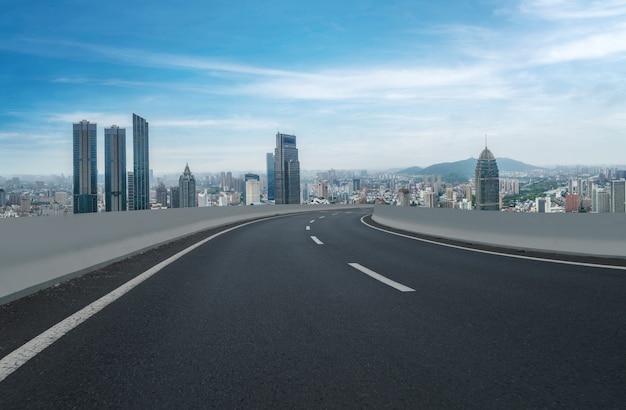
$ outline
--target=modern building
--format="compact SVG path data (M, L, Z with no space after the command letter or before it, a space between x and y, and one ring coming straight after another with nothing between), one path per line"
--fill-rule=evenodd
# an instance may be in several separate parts
M162 182L160 183L159 183L156 189L156 203L161 204L162 207L166 207L168 206L167 202L167 188L166 188L164 183Z
M360 191L361 189L361 179L357 178L353 178L352 183L352 187L353 191Z
M130 210L134 210L135 203L134 202L134 186L135 188L134 181L134 173L132 172L128 172L127 175L127 208L130 212Z
M300 166L298 158L298 151L296 147L296 136L279 133L276 134L276 145L274 157L275 191L275 204L300 204Z
M184 172L179 179L179 204L180 208L195 207L197 206L196 201L196 189L195 178L192 174L187 163Z
M326 180L322 180L317 183L317 197L320 198L328 199L328 181Z
M83 119L80 123L73 123L73 213L93 213L97 212L97 124Z
M112 124L111 128L105 128L105 209L107 212L118 211L125 211L127 207L126 150L126 146L125 129Z
M626 180L622 179L620 180L615 180L611 181L611 213L626 213Z
M172 208L180 208L180 191L179 187L171 187L170 190L170 203L169 207Z
M134 181L134 210L141 210L150 209L150 179L149 156L149 124L145 119L133 113L133 155L134 165L133 169Z
M567 194L565 198L565 212L578 212L580 208L580 196L577 194Z
M266 153L267 179L268 183L267 198L268 201L275 201L275 185L274 162L274 153Z
M257 179L247 179L245 185L245 205L249 206L260 202L260 181Z
M198 207L209 207L210 205L210 195L207 188L205 188L202 192L198 193L197 197L197 201Z
M243 198L243 202L245 205L249 205L253 202L260 202L260 176L256 174L246 173L244 177ZM250 185L254 191L253 193L254 197L250 201L248 198L248 188L249 186L248 181L255 181L256 184L252 183Z
M607 213L611 212L611 208L610 193L602 188L596 187L592 192L592 213Z
M4 189L0 189L0 207L2 207L6 206L7 200L6 195L6 191L5 193Z
M477 162L475 173L476 199L476 210L489 210L498 211L500 208L499 183L499 172L496 160L494 156L486 146L481 153Z
M428 208L434 208L438 207L438 195L434 192L433 192L429 190L424 192L423 193L424 206Z

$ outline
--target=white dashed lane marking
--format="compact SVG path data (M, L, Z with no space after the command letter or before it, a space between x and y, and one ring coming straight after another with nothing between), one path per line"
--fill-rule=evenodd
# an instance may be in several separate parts
M402 292L412 292L416 290L414 289L394 281L379 274L357 263L349 263L350 266L375 279Z

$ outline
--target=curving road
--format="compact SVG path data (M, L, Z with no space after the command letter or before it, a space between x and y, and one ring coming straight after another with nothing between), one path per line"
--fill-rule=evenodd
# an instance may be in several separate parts
M485 254L421 242L372 229L360 221L368 210L308 213L260 221L219 235L159 271L50 345L0 382L0 408L170 408L383 407L404 408L427 407L519 408L558 407L622 407L626 399L626 270L567 265ZM5 329L0 344L18 345L31 339L21 322ZM136 269L132 259L118 266ZM155 264L144 260L141 271Z

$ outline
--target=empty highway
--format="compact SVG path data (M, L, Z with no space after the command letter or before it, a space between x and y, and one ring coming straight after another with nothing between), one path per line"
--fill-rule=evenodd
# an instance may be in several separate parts
M262 220L213 236L214 232L192 239L213 238L160 269L72 329L20 366L7 371L0 385L0 408L398 408L618 408L626 402L626 270L515 258L447 247L394 235L367 226L361 219L371 211L361 210L316 212ZM137 256L104 269L104 273L53 289L53 299L44 293L0 307L0 353L4 357L89 303L192 243L186 243Z

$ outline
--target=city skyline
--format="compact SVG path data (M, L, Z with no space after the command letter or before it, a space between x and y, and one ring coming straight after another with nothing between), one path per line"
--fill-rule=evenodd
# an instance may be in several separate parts
M191 1L182 6L155 1L147 13L139 5L113 1L83 9L67 1L4 4L0 22L0 86L5 97L0 112L0 175L72 173L68 125L85 119L98 124L98 135L111 123L130 130L132 123L128 113L137 112L150 119L151 168L164 173L179 173L180 164L189 161L199 173L229 169L245 171L265 169L263 154L273 147L269 137L277 131L298 135L303 169L374 169L403 168L459 160L473 155L486 134L495 153L538 166L578 164L623 165L625 161L626 82L621 68L626 57L626 1L596 2L574 1L498 0L464 3L429 2L422 4L394 1L376 5L353 1L294 4L282 1L244 6ZM73 16L61 25L49 25L50 14ZM104 148L98 141L98 172L103 174ZM82 24L95 18L107 24ZM277 20L282 30L273 28Z

